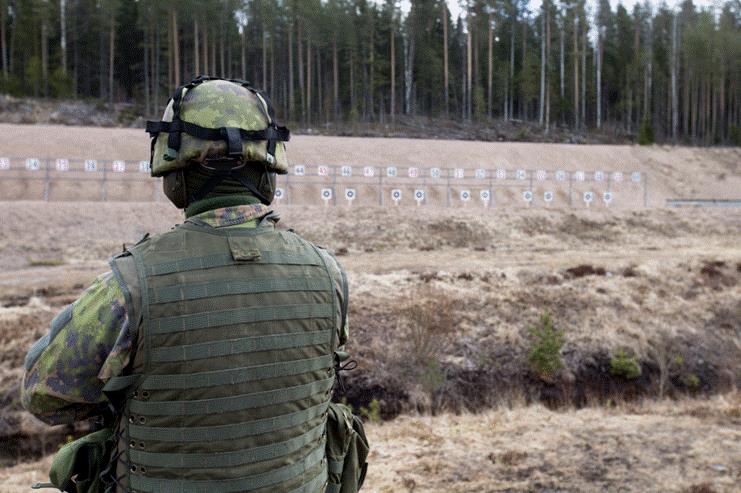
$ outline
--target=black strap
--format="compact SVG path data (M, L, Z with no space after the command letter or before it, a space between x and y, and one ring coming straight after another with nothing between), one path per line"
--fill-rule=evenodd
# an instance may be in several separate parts
M188 122L180 121L176 122L156 121L147 121L146 126L146 130L152 137L156 137L160 133L184 132L194 137L206 140L224 140L228 127L216 128L210 128L204 127ZM290 132L286 127L273 125L263 130L252 130L238 129L241 140L252 141L258 141L269 140L287 142L290 140Z
M226 179L230 177L235 179L251 192L253 196L260 200L265 205L270 205L270 201L259 191L257 187L244 176L241 172L243 165L223 168L214 168L210 167L206 168L212 173L209 179L196 191L189 198L190 203L196 202L206 197L212 190ZM224 160L222 161L216 161L209 163L216 165L233 165L235 160Z

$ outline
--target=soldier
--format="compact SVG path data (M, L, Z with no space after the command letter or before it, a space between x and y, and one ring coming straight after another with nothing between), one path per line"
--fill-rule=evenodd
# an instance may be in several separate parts
M185 210L186 222L163 234L147 237L110 260L111 271L98 277L86 292L52 321L50 333L35 344L27 355L21 401L27 409L48 424L70 423L90 417L105 416L106 427L62 448L55 458L48 483L40 485L72 492L354 492L363 484L368 449L361 423L345 407L329 403L348 333L347 316L348 291L345 273L332 255L289 230L276 230L277 215L269 208L275 192L276 174L287 173L285 143L290 138L287 128L278 126L268 97L241 81L200 77L177 90L165 109L163 121L146 123L152 138L152 176L162 176L164 192L174 205Z

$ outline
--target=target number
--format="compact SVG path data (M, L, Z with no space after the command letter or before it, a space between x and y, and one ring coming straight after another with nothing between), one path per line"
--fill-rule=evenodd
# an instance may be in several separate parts
M601 182L605 181L605 173L602 171L596 171L594 174L594 180L597 182Z
M369 177L374 177L375 173L375 168L373 167L367 166L363 168L363 173L365 178L366 177L371 178Z
M319 176L328 176L329 174L329 168L326 166L319 166L317 169L317 171Z
M0 170L6 170L10 169L10 162L9 158L4 157L0 157Z
M114 160L112 163L112 171L120 173L125 172L126 168L126 164L125 161L119 160Z
M305 166L303 165L298 165L294 166L294 175L299 176L305 176L306 172Z
M484 169L476 169L475 172L475 178L481 180L486 178L486 170Z
M562 182L566 180L566 172L562 170L558 170L555 174L556 180Z
M460 168L456 168L455 170L454 168L454 178L459 179L463 179L465 176L465 170Z
M612 175L612 181L617 182L622 182L623 180L623 173L621 172L614 172Z
M574 174L574 179L577 181L583 182L585 179L585 173L582 171L576 171Z
M536 173L536 179L539 181L545 181L547 178L547 172L544 170L538 170Z
M411 178L415 178L419 177L419 168L413 167L409 168L408 169L408 177Z
M641 173L639 172L633 172L631 176L631 180L635 183L637 183L641 182Z
M430 177L432 178L439 179L441 176L441 172L440 168L431 168L430 171Z
M497 169L496 172L496 177L498 180L502 180L506 179L507 175L507 173L505 169Z
M395 167L387 167L386 171L387 177L396 177L397 175L397 168Z
M26 160L26 169L30 171L38 171L40 168L40 163L39 159L34 158L30 158Z
M341 176L346 177L351 177L353 173L352 167L350 166L342 166L341 169Z
M140 161L139 164L139 172L146 173L150 173L151 169L149 161Z
M57 171L64 172L69 171L69 160L61 158L60 159L56 159L55 163L55 167Z
M527 178L527 174L525 170L520 169L516 171L516 178L519 180L524 180Z
M85 160L84 167L85 171L88 172L93 172L97 171L97 162L96 160L88 159L90 160Z

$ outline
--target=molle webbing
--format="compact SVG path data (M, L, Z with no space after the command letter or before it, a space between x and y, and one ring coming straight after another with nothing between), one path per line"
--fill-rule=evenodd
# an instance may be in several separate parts
M185 225L131 249L139 274L142 299L142 321L134 365L143 372L109 380L107 390L127 389L125 432L118 443L131 467L126 484L137 492L242 492L265 488L282 493L315 493L323 490L328 477L324 454L327 407L335 378L332 368L339 307L331 272L314 246L266 226L233 234L201 225Z

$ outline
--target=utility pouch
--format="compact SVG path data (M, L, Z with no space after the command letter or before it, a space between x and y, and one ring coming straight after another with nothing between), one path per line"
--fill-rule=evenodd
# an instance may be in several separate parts
M115 444L112 429L104 428L65 445L55 455L49 474L51 483L35 484L32 489L55 488L68 493L105 493L106 485L102 479L101 474L108 464Z
M329 475L329 480L326 493L357 493L363 485L367 469L367 459L369 448L362 421L346 406L340 404L330 403L327 422L327 438L326 453L328 461Z

